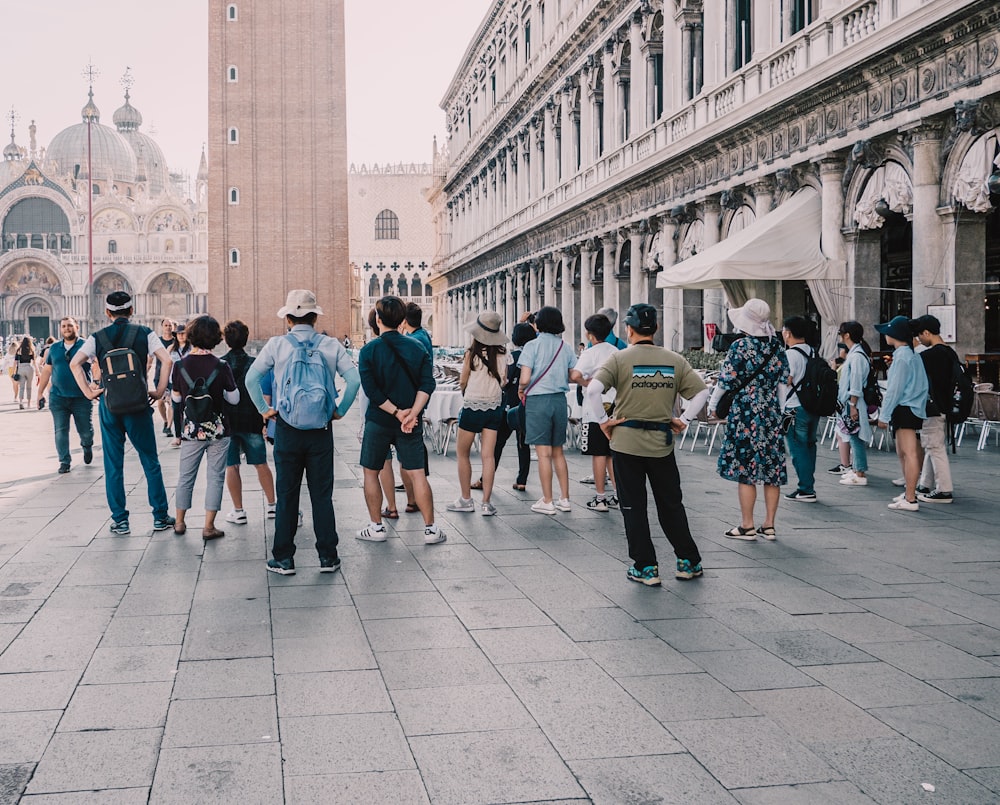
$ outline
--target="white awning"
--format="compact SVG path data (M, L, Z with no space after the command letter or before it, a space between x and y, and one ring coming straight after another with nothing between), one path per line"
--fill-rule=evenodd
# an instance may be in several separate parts
M721 289L723 280L843 280L846 275L845 261L828 259L821 250L822 206L819 194L813 188L806 188L768 214L758 219L745 229L692 257L663 270L657 277L657 288Z

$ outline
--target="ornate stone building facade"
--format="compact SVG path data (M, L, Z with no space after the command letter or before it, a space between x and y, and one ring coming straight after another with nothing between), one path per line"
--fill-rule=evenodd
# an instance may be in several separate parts
M434 335L433 309L429 282L430 268L434 253L434 229L430 205L426 197L432 182L432 165L426 164L351 166L349 173L349 223L352 269L358 274L360 286L352 342L371 337L367 330L367 314L381 296L391 293L418 304L424 309L424 327Z
M451 343L461 343L461 322L484 306L501 310L509 327L520 313L546 303L561 306L574 343L586 317L600 307L648 301L663 311L663 341L674 348L701 347L714 326L726 331L725 309L755 294L771 301L775 317L805 312L819 321L829 350L839 321L854 317L867 325L897 313L956 312L959 353L1000 351L1000 177L996 128L1000 122L1000 13L995 3L975 0L810 0L777 4L757 0L498 0L480 25L441 104L447 115L450 154L431 194L440 243L431 284Z
M284 325L276 315L290 289L303 288L314 290L325 313L320 328L341 335L351 329L352 274L349 268L343 0L209 0L209 151L211 158L209 182L209 296L212 310L220 320L239 318L247 323L255 340L283 333Z
M196 199L186 198L186 177L170 174L161 149L153 139L141 131L142 115L131 103L127 88L124 103L113 115L114 128L103 124L92 94L82 111L83 121L56 133L47 148L38 145L38 133L32 121L27 146L18 146L13 114L10 143L3 149L0 177L0 335L30 334L38 339L58 334L58 321L65 316L77 317L85 333L104 324L104 297L112 290L124 289L133 295L136 321L156 326L164 316L184 320L207 309L207 212L204 206L208 172L204 154L196 185ZM93 238L93 281L90 285L90 234ZM88 128L91 172L88 176ZM127 72L125 86L132 87Z

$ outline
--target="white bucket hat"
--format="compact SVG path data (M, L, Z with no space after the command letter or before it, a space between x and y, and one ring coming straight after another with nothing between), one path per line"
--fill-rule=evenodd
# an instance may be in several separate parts
M308 290L299 289L290 291L287 296L285 306L278 310L277 314L278 318L283 318L289 316L300 318L312 313L318 314L322 314L323 310L317 303L316 297L314 293Z
M736 328L747 335L760 337L773 336L777 333L770 321L770 306L764 301L757 298L750 298L742 307L730 309L728 313L730 319Z

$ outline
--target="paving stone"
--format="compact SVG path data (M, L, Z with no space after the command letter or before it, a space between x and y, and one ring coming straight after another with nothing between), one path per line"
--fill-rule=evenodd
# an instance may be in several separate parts
M1000 630L980 624L958 625L916 627L919 632L931 638L950 645L973 656L985 656L995 654L1000 646Z
M478 733L466 733L414 737L410 742L431 799L437 805L472 805L582 798L584 793L572 774L538 729L523 729Z
M614 677L668 674L695 673L701 670L696 664L658 638L637 640L617 640L586 642L577 644L609 674Z
M351 606L353 602L345 583L329 583L290 587L272 587L270 593L271 608L275 609L304 607L326 607ZM317 576L321 579L325 579L329 576Z
M456 648L473 646L474 642L460 621L454 615L444 617L423 617L377 620L365 622L365 631L374 651L440 648Z
M683 751L683 747L608 675L591 660L515 664L501 666L499 670L564 759L602 758L674 753Z
M449 616L453 613L445 599L437 591L427 592L387 593L379 594L356 594L353 599L359 615L362 620L386 619L408 617Z
M585 573L582 577L592 585L591 597L579 605L580 609L608 606L617 606L639 621L673 618L679 619L696 617L700 614L698 609L675 595L665 588L651 588L627 582L624 568L619 572ZM544 608L565 608L573 605L571 601L559 602L558 590L545 605L540 604Z
M1000 765L1000 722L964 704L958 702L947 704L895 707L872 709L872 714L955 767L960 769L996 766Z
M814 750L877 802L895 805L907 805L927 799L927 793L920 787L924 781L935 785L934 801L950 803L984 803L993 801L994 797L989 790L908 739L900 737L842 742L823 743L812 745Z
M557 609L546 612L573 641L621 640L649 638L653 633L625 611L617 608L591 608L583 610Z
M276 609L271 611L270 620L275 639L310 638L320 639L335 638L339 640L346 637L364 639L364 633L358 614L352 607L320 607L318 608L300 608Z
M617 805L622 802L637 803L661 803L665 802L710 804L717 803L736 803L735 799L687 753L646 757L601 759L572 761L568 764L595 805Z
M339 803L385 803L390 802L394 805L430 805L420 773L412 771L390 771L289 777L286 782L287 802L292 803L328 802Z
M466 732L473 732L534 727L534 721L507 685L502 683L493 685L469 685L401 690L394 691L391 697L406 736Z
M624 677L617 680L639 703L661 722L722 718L759 715L757 711L741 698L706 673L686 673L661 676Z
M60 671L25 673L10 673L0 674L0 712L17 712L51 710L61 710L66 707L81 676L82 671Z
M1000 678L995 677L987 679L962 679L934 680L931 684L966 704L999 720L1000 720Z
M163 740L163 747L190 747L273 742L278 740L278 727L275 696L257 696L250 697L207 699L173 701L170 705Z
M468 629L492 629L510 627L528 627L551 626L552 620L532 602L525 598L486 601L464 602L453 602L450 607Z
M687 652L730 649L734 650L751 649L756 647L753 643L713 618L697 618L690 618L643 621L644 625L678 651Z
M794 666L875 661L872 656L841 641L824 632L817 630L804 630L797 632L788 631L750 634L751 639L758 645Z
M172 682L162 682L89 685L79 685L59 725L59 732L73 731L160 728L164 726L171 694Z
M395 713L368 713L284 718L280 720L285 777L315 774L317 770L329 768L331 759L335 759L337 769L342 772L392 771L416 768L413 759Z
M835 782L766 787L751 789L740 789L732 792L737 801L743 805L875 805L875 801L864 794L853 783L842 781Z
M969 624L969 620L947 610L910 597L893 598L858 599L854 602L869 610L898 624L910 627Z
M543 551L532 547L522 538L515 536L514 539L519 540L524 547L501 549L493 549L493 544L488 547L476 545L482 549L483 556L497 568L540 565L545 566L550 565L554 562L551 557Z
M44 599L20 599L0 599L0 623L16 624L28 622L40 606L44 603Z
M490 660L495 664L551 661L556 660L581 659L587 657L585 653L555 626L506 628L477 630L471 634Z
M437 589L448 602L465 602L525 598L525 593L507 579L501 576L494 576L489 578L479 579L440 580L436 582Z
M740 694L754 709L776 722L786 731L801 742L808 744L820 741L855 740L862 738L893 737L893 732L877 719L832 691L821 687L766 691L751 691Z
M26 764L0 764L0 805L16 805L21 798L22 793L30 777L34 766L33 762Z
M165 748L161 750L149 802L164 803L188 803L229 802L247 805L267 805L283 802L281 750L277 743L214 746L208 751L198 748Z
M314 715L327 715L393 711L393 707L379 672L373 670L288 674L276 676L278 709L281 718Z
M151 785L162 731L158 729L55 733L35 771L26 792L30 794L142 787Z
M260 625L239 627L234 630L222 629L208 629L196 626L192 623L188 628L181 653L181 659L187 661L228 659L269 656L272 652L272 641L271 630L266 623Z
M737 651L720 651L690 652L687 657L732 690L737 691L803 687L814 684L814 680L804 675L789 664L769 652L759 649Z
M965 774L991 790L995 793L1000 794L1000 767L992 767L994 768L974 769L966 770Z
M253 577L234 577L210 579L199 579L195 589L194 600L196 605L208 601L245 600L249 598L266 598L268 594L268 578L263 574L259 574Z
M543 610L550 608L576 608L580 609L611 606L611 601L578 576L563 568L535 567L509 567L503 569L503 574L525 595L532 600Z
M917 642L877 643L862 645L865 651L919 679L946 679L996 676L996 669L991 664L945 644L934 640L926 640Z
M828 781L836 776L835 772L819 757L778 727L774 722L765 717L749 717L671 723L671 730L698 761L728 789L734 788Z
M179 662L171 699L205 699L250 696L269 696L275 693L273 662L269 657Z
M805 667L801 669L813 678L863 709L921 704L926 705L949 702L950 698L936 689L889 665L879 662L875 663L849 664Z
M431 552L416 555L417 560L431 580L480 579L499 574L497 569L482 557L472 545L446 544Z
M117 614L111 621L100 643L101 648L113 647L136 646L180 645L183 641L188 619L186 615L179 615L123 616Z
M61 716L61 711L46 711L0 713L0 765L11 765L37 762L41 758Z
M904 627L872 613L817 615L806 616L800 619L797 629L819 629L850 644L875 643L894 641L924 640L925 636L915 630Z
M697 614L701 616L710 616L741 635L747 635L753 632L798 631L808 627L803 625L804 618L792 616L767 602L757 601L755 602L712 603L699 606ZM825 617L853 617L847 615Z
M117 647L97 648L83 678L83 684L103 684L133 682L145 682L171 680L176 672L180 646L139 646L137 647Z
M479 646L472 648L452 648L379 652L376 659L389 691L416 688L424 688L437 685L448 687L463 684L490 684L501 681L501 677Z

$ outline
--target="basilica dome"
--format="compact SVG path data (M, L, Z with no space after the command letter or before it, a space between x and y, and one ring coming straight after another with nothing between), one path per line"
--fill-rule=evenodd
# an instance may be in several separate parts
M136 181L146 184L149 195L155 196L163 194L167 190L169 179L167 164L162 150L153 139L139 130L143 120L141 113L131 105L128 91L126 91L124 105L114 112L113 121L119 133L127 140L135 155L137 163Z
M114 129L99 124L100 112L94 104L91 93L90 99L82 111L82 122L66 128L53 138L46 153L47 158L58 163L60 172L69 175L86 175L87 165L88 118L91 121L91 158L93 179L98 181L110 178L117 182L132 183L136 182L137 166L136 155L128 140Z

